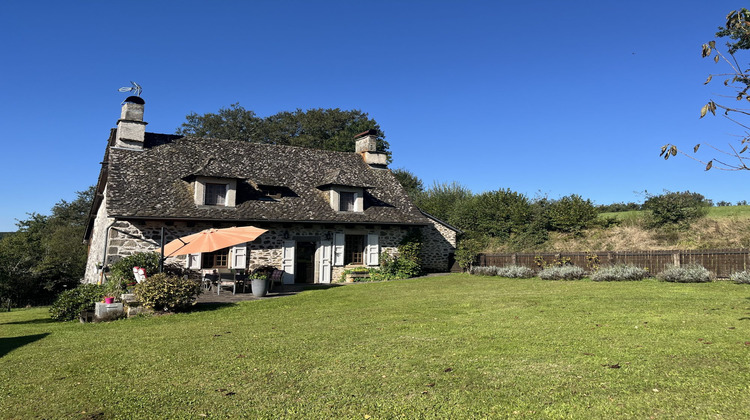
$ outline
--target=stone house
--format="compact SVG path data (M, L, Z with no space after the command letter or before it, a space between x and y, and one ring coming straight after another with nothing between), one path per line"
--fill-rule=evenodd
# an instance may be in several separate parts
M262 266L272 266L285 270L284 283L327 283L338 280L345 269L360 266L378 266L383 253L395 254L400 241L412 230L420 230L423 238L423 266L429 271L447 271L452 264L458 230L420 211L412 202L387 166L386 154L376 151L375 137L366 132L357 140L355 153L340 152L230 140L187 137L146 132L143 118L145 101L133 95L123 103L121 117L108 140L85 236L90 248L84 282L98 282L103 267L131 254L159 250L164 230L164 242L209 228L253 225L268 231L254 241L214 252L167 258L167 263L179 263L194 269L252 269Z

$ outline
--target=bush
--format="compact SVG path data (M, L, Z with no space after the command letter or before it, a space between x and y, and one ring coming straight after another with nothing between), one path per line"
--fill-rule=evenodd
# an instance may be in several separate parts
M622 264L603 268L602 268L591 275L591 281L636 281L641 280L646 277L648 277L648 271L642 268L631 265Z
M470 274L480 276L496 276L499 269L499 267L491 266L477 266L475 267L471 267L469 271Z
M699 264L690 264L684 266L667 268L657 276L660 280L669 282L690 283L710 282L712 279L711 272Z
M578 233L590 226L598 218L598 213L595 207L590 200L581 198L583 197L574 194L559 199L550 203L548 210L550 224L552 229L563 232Z
M104 292L104 286L93 284L82 284L75 288L62 292L50 308L50 314L53 320L66 321L77 319L82 311L87 310L93 310L96 303L102 300Z
M544 268L538 275L541 279L548 280L575 280L583 278L586 273L584 269L580 267L572 265L567 265L563 266L552 266Z
M145 253L137 253L121 259L114 263L110 267L111 279L130 285L136 283L133 273L133 268L137 266L145 269L148 276L156 274L158 270L160 255L155 252L147 252Z
M135 286L135 293L136 297L144 307L156 310L170 311L183 309L193 304L196 298L201 291L200 282L182 277L172 276L163 273L159 273L149 277L143 282Z
M398 247L398 253L395 257L385 252L381 254L380 263L380 269L370 273L378 275L373 279L381 280L402 279L415 277L422 274L421 254L422 242L421 232L415 230L405 236Z
M496 269L496 275L501 277L510 278L530 278L534 277L534 271L528 267L522 266L513 265L509 265L504 267Z
M647 223L648 227L653 228L669 226L678 226L685 227L690 221L706 216L710 203L702 194L686 192L669 192L662 195L648 197L643 206L644 209L650 211L649 219Z
M732 281L735 283L740 284L750 284L750 272L748 271L741 271L743 272L738 272L731 274L730 279Z

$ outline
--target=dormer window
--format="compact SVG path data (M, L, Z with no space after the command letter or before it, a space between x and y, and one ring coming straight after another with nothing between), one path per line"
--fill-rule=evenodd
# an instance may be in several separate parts
M226 206L227 184L211 183L206 183L205 187L204 202L205 205L213 205Z
M364 199L363 188L333 186L329 191L329 201L333 210L343 212L363 212L364 208Z
M235 207L237 183L236 179L212 177L204 177L200 176L195 178L194 189L194 196L195 204L201 206Z
M352 192L339 192L339 211L344 211L351 212L355 211L355 207L356 193Z

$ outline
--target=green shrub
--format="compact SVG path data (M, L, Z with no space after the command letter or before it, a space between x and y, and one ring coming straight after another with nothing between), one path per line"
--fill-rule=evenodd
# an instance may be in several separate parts
M584 269L580 267L572 265L566 265L562 266L549 266L540 271L538 275L541 279L548 280L575 280L583 278L586 273Z
M66 321L77 319L82 311L87 310L93 310L96 303L102 300L104 292L104 286L93 284L82 284L73 289L62 292L50 308L50 314L53 320Z
M741 271L743 272L738 272L731 274L730 279L732 281L738 284L750 284L750 271Z
M154 252L148 252L144 253L137 253L123 258L110 265L110 278L116 281L122 282L126 285L131 285L135 284L135 280L133 272L133 268L137 266L145 269L148 276L156 274L158 270L160 255Z
M710 282L712 280L712 276L709 270L698 264L691 264L683 266L667 268L656 276L661 280L669 282L690 283Z
M647 226L651 228L665 227L670 226L684 227L688 225L690 221L703 217L707 214L710 203L703 195L686 191L684 192L669 192L662 195L652 196L648 197L643 206L644 210L649 210L649 216L647 222Z
M496 276L499 269L499 267L493 266L477 266L469 268L469 274L480 276Z
M607 267L603 267L591 275L591 281L638 281L648 276L648 271L642 268L631 265L620 264L618 265Z
M530 278L534 277L534 271L528 267L522 266L513 265L509 265L496 269L496 275L507 278Z
M143 282L135 286L135 293L136 297L144 307L151 309L158 310L171 311L183 309L193 304L196 298L201 291L200 282L182 277L172 276L163 273L159 273L149 277Z
M551 202L547 210L550 224L553 230L565 232L578 233L590 226L598 218L598 213L595 207L590 200L581 198L583 197L574 194Z
M421 261L421 257L422 239L419 231L412 231L403 239L398 247L398 253L395 257L385 252L381 254L380 261L380 269L370 273L375 275L378 280L404 279L418 276L423 273Z

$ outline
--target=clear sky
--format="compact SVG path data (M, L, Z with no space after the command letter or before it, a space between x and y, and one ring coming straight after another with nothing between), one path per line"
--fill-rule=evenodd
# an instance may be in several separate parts
M554 198L576 193L599 204L644 200L641 192L696 191L715 201L750 200L744 185L749 174L742 172L704 171L702 166L683 157L665 162L658 157L660 147L668 141L688 148L705 140L724 147L741 129L719 117L698 119L700 107L716 94L726 93L721 83L702 85L708 74L727 70L700 56L701 44L710 40L729 11L749 5L725 0L457 1L61 1L7 0L0 9L0 76L0 141L2 145L0 231L15 231L15 221L30 212L46 214L59 199L70 200L96 181L109 131L116 123L125 94L116 90L134 80L142 86L148 132L173 133L189 112L208 113L237 102L264 117L285 110L317 108L362 109L379 123L392 147L393 168L407 168L429 185L455 180L476 192L508 188L532 197L541 194Z

